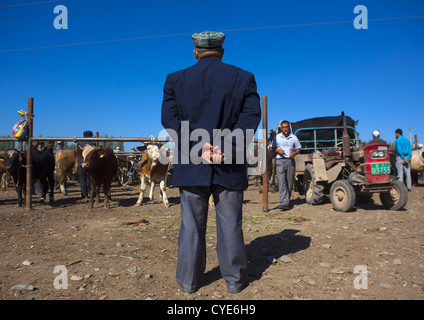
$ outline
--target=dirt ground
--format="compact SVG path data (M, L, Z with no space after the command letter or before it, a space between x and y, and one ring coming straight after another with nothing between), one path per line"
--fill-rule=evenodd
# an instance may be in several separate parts
M219 271L216 249L215 210L210 209L207 234L208 259L203 285L197 293L188 294L181 291L175 279L180 221L179 191L175 187L168 190L171 206L166 209L162 203L148 201L140 207L134 207L138 194L137 185L124 187L113 184L111 209L107 211L99 204L89 213L87 203L80 200L79 185L75 182L68 183L68 196L56 193L53 207L41 202L38 195L34 195L33 211L27 211L16 206L16 192L11 188L6 191L0 190L0 300L121 300L278 300L282 299L345 300L386 300L391 299L412 300L424 298L424 181L420 180L421 185L413 187L406 209L397 212L383 210L377 194L369 203L356 205L354 212L343 213L334 211L329 201L319 206L310 206L296 193L292 194L293 209L283 212L278 209L278 192L269 192L269 212L263 212L262 196L253 182L245 193L243 229L249 261L248 272L251 281L248 287L239 294L229 294ZM20 291L13 287L18 284L33 285L34 291ZM146 225L126 224L142 219L149 221ZM159 200L157 187L155 197Z

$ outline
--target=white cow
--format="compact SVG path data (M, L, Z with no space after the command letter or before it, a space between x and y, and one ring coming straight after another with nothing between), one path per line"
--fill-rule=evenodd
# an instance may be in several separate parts
M168 164L169 160L163 149L160 149L160 146L154 144L151 144L136 148L141 151L146 151L142 157L141 161L140 186L140 194L135 206L139 206L142 204L144 192L149 182L151 186L149 197L153 202L154 194L155 181L160 180L160 190L162 191L161 198L165 206L165 207L169 207L169 203L168 198L166 194L165 179L167 174L168 168Z

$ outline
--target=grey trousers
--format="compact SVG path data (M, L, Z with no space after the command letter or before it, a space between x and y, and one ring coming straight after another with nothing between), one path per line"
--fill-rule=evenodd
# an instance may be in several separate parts
M217 185L210 187L180 187L181 205L181 213L182 217L178 245L179 246L176 278L182 289L187 292L194 292L198 289L206 267L206 242L205 237L206 231L209 196L213 194L216 210L217 240L217 251L220 270L230 292L236 292L247 284L247 276L246 272L247 260L242 230L242 209L243 191L229 190Z
M396 162L397 176L399 180L403 182L405 181L406 186L408 190L411 190L412 186L411 174L410 169L410 163L405 163L403 159L402 160L400 156L396 156ZM404 177L405 175L405 179L404 181Z
M280 205L289 206L290 202L291 193L292 191L295 172L295 161L291 159L276 159L276 170L278 182L279 190L279 197Z

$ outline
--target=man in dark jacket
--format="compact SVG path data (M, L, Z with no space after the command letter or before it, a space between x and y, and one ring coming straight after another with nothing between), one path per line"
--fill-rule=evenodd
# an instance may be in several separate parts
M372 134L372 138L374 138L368 142L367 145L375 144L379 143L386 144L388 143L384 140L380 138L380 132L379 130L375 130Z
M162 124L176 143L175 149L173 185L180 187L182 221L179 238L179 247L176 277L183 291L194 292L198 290L206 266L206 244L205 237L209 195L213 195L216 207L217 239L217 250L221 273L227 284L228 292L238 293L248 285L248 278L246 272L247 261L242 230L242 208L243 192L248 186L246 155L247 146L256 130L261 118L260 104L254 74L221 62L224 52L222 44L226 36L220 32L205 31L200 33L193 34L192 39L195 45L194 54L198 62L191 67L168 75L165 82L162 109Z

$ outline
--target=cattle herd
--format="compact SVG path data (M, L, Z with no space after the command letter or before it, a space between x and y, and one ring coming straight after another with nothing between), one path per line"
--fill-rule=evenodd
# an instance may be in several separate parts
M62 193L66 196L66 181L68 176L73 175L78 178L78 156L84 160L80 166L88 171L90 179L90 197L88 203L89 210L93 209L94 199L100 203L100 188L103 187L105 209L109 209L110 191L112 182L117 175L120 166L124 161L124 167L128 170L128 156L125 160L120 156L115 154L111 148L105 147L96 147L86 144L82 152L76 152L69 150L58 150L54 155L52 150L41 150L31 149L33 182L39 180L42 186L41 200L44 201L49 192L49 204L53 205L55 185L59 185ZM165 183L168 172L168 165L163 164L168 156L158 144L149 144L138 148L144 152L137 170L140 174L140 195L135 206L141 205L145 189L151 184L149 198L153 200L155 181L160 181L161 198L166 208L169 206L166 190ZM7 186L7 175L11 178L16 188L18 198L17 205L23 207L23 201L26 191L27 178L26 173L27 162L26 151L21 151L14 149L8 149L0 162L0 173L3 189Z

